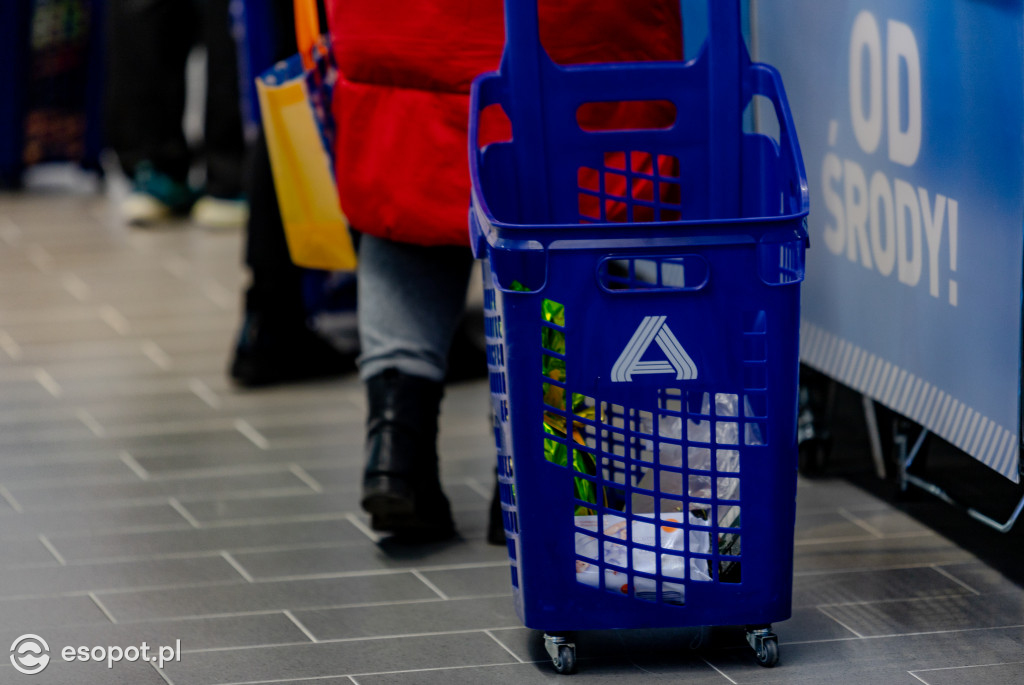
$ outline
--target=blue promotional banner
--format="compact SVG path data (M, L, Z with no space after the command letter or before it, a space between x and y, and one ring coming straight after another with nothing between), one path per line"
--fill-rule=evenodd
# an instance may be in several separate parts
M1019 479L1022 267L1024 248L1024 9L1019 1L991 0L764 0L754 3L755 57L780 69L787 90L805 158L812 199L807 275L803 292L802 361L916 421L1011 480Z

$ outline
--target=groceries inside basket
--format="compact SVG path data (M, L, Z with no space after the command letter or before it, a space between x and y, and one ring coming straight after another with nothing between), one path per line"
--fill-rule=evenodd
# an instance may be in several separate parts
M684 603L687 582L740 582L740 449L766 444L760 423L744 420L755 414L746 397L731 393L685 392L675 387L660 390L658 412L640 411L605 403L568 390L564 329L566 313L561 305L546 299L543 308L543 370L545 459L573 471L576 579L584 585L674 605Z

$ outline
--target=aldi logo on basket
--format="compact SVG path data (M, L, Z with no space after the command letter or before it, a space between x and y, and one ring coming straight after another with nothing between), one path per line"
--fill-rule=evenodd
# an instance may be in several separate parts
M692 380L698 378L698 371L695 364L666 323L667 316L649 316L644 318L613 366L611 376L613 382L631 382L633 374L659 374L674 373L677 380ZM641 360L653 342L657 344L666 358L662 360Z

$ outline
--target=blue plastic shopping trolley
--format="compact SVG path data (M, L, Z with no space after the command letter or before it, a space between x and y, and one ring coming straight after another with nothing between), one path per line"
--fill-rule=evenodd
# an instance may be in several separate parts
M808 196L805 171L780 77L771 66L751 63L741 38L739 0L709 1L709 38L696 60L685 63L640 63L562 67L553 64L539 42L536 1L506 2L507 45L500 71L478 77L471 92L470 157L473 191L469 228L474 251L484 262L485 316L501 497L516 608L525 626L545 631L545 645L558 671L573 672L577 656L565 633L575 630L744 624L759 663L771 666L779 657L771 624L791 615L793 540L796 486L799 289L803 274ZM583 130L576 115L591 102L671 103L675 120L656 130ZM481 113L495 106L503 109L512 125L511 141L478 146ZM779 138L743 130L754 101L775 112Z

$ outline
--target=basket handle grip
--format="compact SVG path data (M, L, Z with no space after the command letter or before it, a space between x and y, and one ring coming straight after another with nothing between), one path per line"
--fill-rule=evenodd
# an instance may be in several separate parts
M538 0L505 0L506 43L501 69L507 80L510 102L535 103L529 107L520 107L513 123L514 134L523 143L516 146L518 168L532 170L528 178L523 178L520 196L521 221L528 222L547 215L550 201L546 165L537 163L544 156L546 148L545 104L541 96L545 72L558 68L547 54L540 40ZM740 0L708 0L708 35L706 53L712 94L709 113L710 127L710 149L714 150L710 163L710 185L717 189L712 200L711 218L726 218L735 216L741 204L741 189L735 179L734 170L741 167L743 75L748 59L742 36Z

